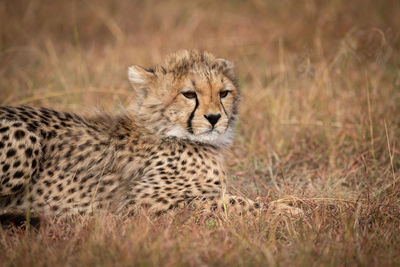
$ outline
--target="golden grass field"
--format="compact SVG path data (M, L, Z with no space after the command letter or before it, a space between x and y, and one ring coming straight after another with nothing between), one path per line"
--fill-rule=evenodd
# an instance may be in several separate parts
M367 0L229 1L127 1L100 1L2 0L0 4L0 104L41 106L79 113L90 113L95 107L115 113L135 98L126 77L127 67L132 64L148 66L160 62L165 55L180 49L202 49L236 62L243 97L234 145L227 156L231 187L247 196L286 203L302 209L305 216L296 218L270 213L256 218L215 216L208 218L193 210L179 210L157 217L144 214L133 217L118 217L110 214L79 218L70 222L46 220L40 228L0 227L0 266L7 266L207 266L259 266L320 266L400 266L400 2L396 0Z

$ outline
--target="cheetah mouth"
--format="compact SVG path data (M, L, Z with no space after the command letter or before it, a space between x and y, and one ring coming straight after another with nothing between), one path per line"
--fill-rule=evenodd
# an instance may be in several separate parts
M208 129L197 134L197 136L210 135L220 135L225 133L226 131L228 129L225 129L225 131L220 131L218 128L212 127Z
M216 128L212 129L208 129L196 135L193 135L189 138L197 142L200 142L209 144L217 146L226 146L231 144L232 142L233 132L231 128L227 127L226 129L221 132L222 129L218 129Z

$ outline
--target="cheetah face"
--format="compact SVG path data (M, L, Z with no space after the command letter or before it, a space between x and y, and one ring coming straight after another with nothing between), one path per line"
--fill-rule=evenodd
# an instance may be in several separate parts
M137 66L129 68L129 78L137 94L136 102L133 108L140 119L149 129L156 132L164 137L174 137L217 146L224 146L231 143L233 130L233 124L236 118L239 92L235 82L236 78L233 71L233 64L227 60L216 59L210 54L204 52L190 51L182 51L168 58L164 65L148 69Z

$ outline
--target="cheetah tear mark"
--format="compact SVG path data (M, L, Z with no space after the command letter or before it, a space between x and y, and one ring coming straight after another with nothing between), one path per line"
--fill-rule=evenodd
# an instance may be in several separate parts
M193 134L192 123L193 118L195 114L197 107L198 109L199 103L197 96L195 99L196 102L194 110L192 111L188 119L187 123L188 131L192 134Z

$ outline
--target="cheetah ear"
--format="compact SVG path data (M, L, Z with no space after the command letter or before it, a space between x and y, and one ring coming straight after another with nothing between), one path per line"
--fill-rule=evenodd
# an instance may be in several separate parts
M234 63L225 59L220 58L215 60L213 67L228 77L231 81L235 82L236 80L236 76L235 72Z
M147 96L149 88L148 83L155 77L155 73L153 69L147 69L137 65L134 65L128 68L128 78L132 86L135 90L138 97L143 99Z

